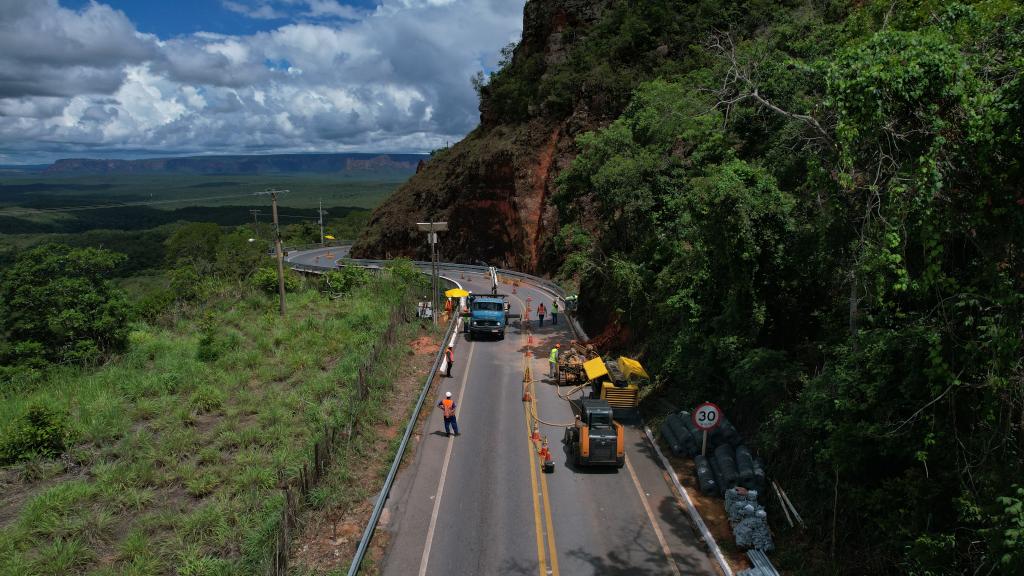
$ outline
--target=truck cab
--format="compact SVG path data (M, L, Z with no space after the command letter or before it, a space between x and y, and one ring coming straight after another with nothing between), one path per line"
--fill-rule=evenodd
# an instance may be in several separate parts
M613 465L621 468L624 464L624 438L622 425L614 420L612 407L605 400L585 398L579 401L579 413L573 427L566 429L564 442L569 445L575 466L602 465Z
M471 339L478 335L493 335L500 339L504 338L508 315L508 305L505 299L499 295L471 296L469 300L469 317L466 323L466 329Z

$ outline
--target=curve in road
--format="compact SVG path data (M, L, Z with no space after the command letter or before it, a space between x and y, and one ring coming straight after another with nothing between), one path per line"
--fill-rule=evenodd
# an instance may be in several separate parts
M539 326L534 318L527 330L511 323L504 341L469 341L461 332L455 340L456 361L451 379L442 378L432 403L436 404L449 389L458 398L461 437L445 437L439 410L427 418L415 437L415 454L397 479L386 505L386 522L377 531L386 533L390 540L380 570L383 575L436 575L523 574L546 576L565 574L718 574L686 514L640 425L626 425L626 468L575 468L561 442L562 428L541 426L541 434L548 436L556 465L554 474L544 474L530 435L531 409L521 400L525 363L529 363L535 380L533 409L543 422L572 423L574 416L571 405L557 395L557 386L547 378L547 352L556 342L567 343L573 336L562 316L560 324ZM524 283L510 299L514 313L542 301L551 308L551 293ZM481 294L489 289L489 280L482 274L442 267L442 273L461 282L468 290ZM292 255L290 261L303 266L302 255Z

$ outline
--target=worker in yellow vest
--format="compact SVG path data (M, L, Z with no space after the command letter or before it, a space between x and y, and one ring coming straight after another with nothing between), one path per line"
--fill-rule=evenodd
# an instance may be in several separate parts
M549 377L556 377L557 373L557 365L559 352L560 348L560 344L556 343L554 347L551 350L549 356Z
M456 436L460 436L456 416L457 405L452 398L452 393L447 391L444 398L438 403L438 407L443 410L443 415L445 431L446 435L450 437L452 428Z

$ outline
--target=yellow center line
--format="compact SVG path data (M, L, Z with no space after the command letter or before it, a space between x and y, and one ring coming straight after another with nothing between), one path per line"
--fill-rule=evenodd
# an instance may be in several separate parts
M546 525L550 552L551 572L551 576L559 576L559 570L552 518L552 510L549 499L546 477L541 471L541 487L543 498L544 509L546 513ZM539 414L537 404L537 395L533 393L534 407L534 413Z
M559 570L550 502L546 479L542 469L543 461L539 456L535 456L533 443L529 441L528 445L530 452L530 473L535 515L535 526L537 545L541 576L559 576ZM532 401L524 404L524 419L528 437L532 434L531 423L531 411L539 415L535 390L531 390ZM545 550L543 532L546 532L551 568L547 569L545 561ZM538 499L537 480L536 475L540 474L540 485L543 502L543 508L541 511ZM522 314L526 313L526 307L523 301L517 296L511 296L519 303ZM535 373L532 360L528 360L531 374ZM544 515L544 530L541 525L541 515ZM523 320L528 322L527 318Z
M547 576L547 570L545 558L545 549L542 534L542 529L540 505L538 497L538 486L535 471L533 445L529 440L527 444L528 452L528 470L530 475L531 485L531 493L533 501L535 524L535 530L537 551L539 562L539 572L540 576ZM530 433L529 426L529 412L528 405L524 402L524 420L527 431L528 438Z

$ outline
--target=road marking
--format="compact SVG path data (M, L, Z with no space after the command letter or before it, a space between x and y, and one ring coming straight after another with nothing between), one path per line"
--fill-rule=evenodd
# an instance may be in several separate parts
M419 576L425 576L427 568L443 492L446 477L454 443L454 438L449 436L441 475L439 480L433 509L427 533L425 546L421 558ZM473 356L475 342L471 342L460 387L456 409L456 422L461 411L463 395Z
M626 467L638 492L639 496L652 527L664 553L673 574L677 576L681 576L681 573L672 555L667 542L654 516L646 497L646 495L640 484L637 476L628 456L624 455Z
M535 455L533 442L528 440L529 460L529 467L535 516L535 527L539 564L539 569L541 576L559 576L559 570L549 495L547 486L546 477L542 469L543 463L539 457ZM533 397L532 402L524 402L524 420L528 438L532 434L531 423L531 404L534 413L538 413L536 387L531 392ZM550 568L546 567L544 537L546 532L550 561ZM537 477L538 473L540 477L540 494L543 500L543 507L541 507L538 497ZM510 296L519 303L522 313L526 308L524 302L517 296ZM532 361L528 360L531 374L536 374ZM544 519L542 527L541 515Z
M538 487L536 478L535 467L534 447L532 441L528 440L527 444L528 452L528 470L530 475L531 485L531 492L534 511L536 543L539 563L539 572L540 576L547 576L548 572L546 567L544 543L542 534L541 515L540 506L538 498ZM529 429L529 404L524 402L524 420L527 431L528 438L531 431Z
M559 576L559 570L552 518L552 509L550 504L546 476L541 469L540 474L544 508L546 519L546 526L551 558L551 569L550 574L553 576ZM537 402L536 393L534 393L534 407L535 413L538 409Z

